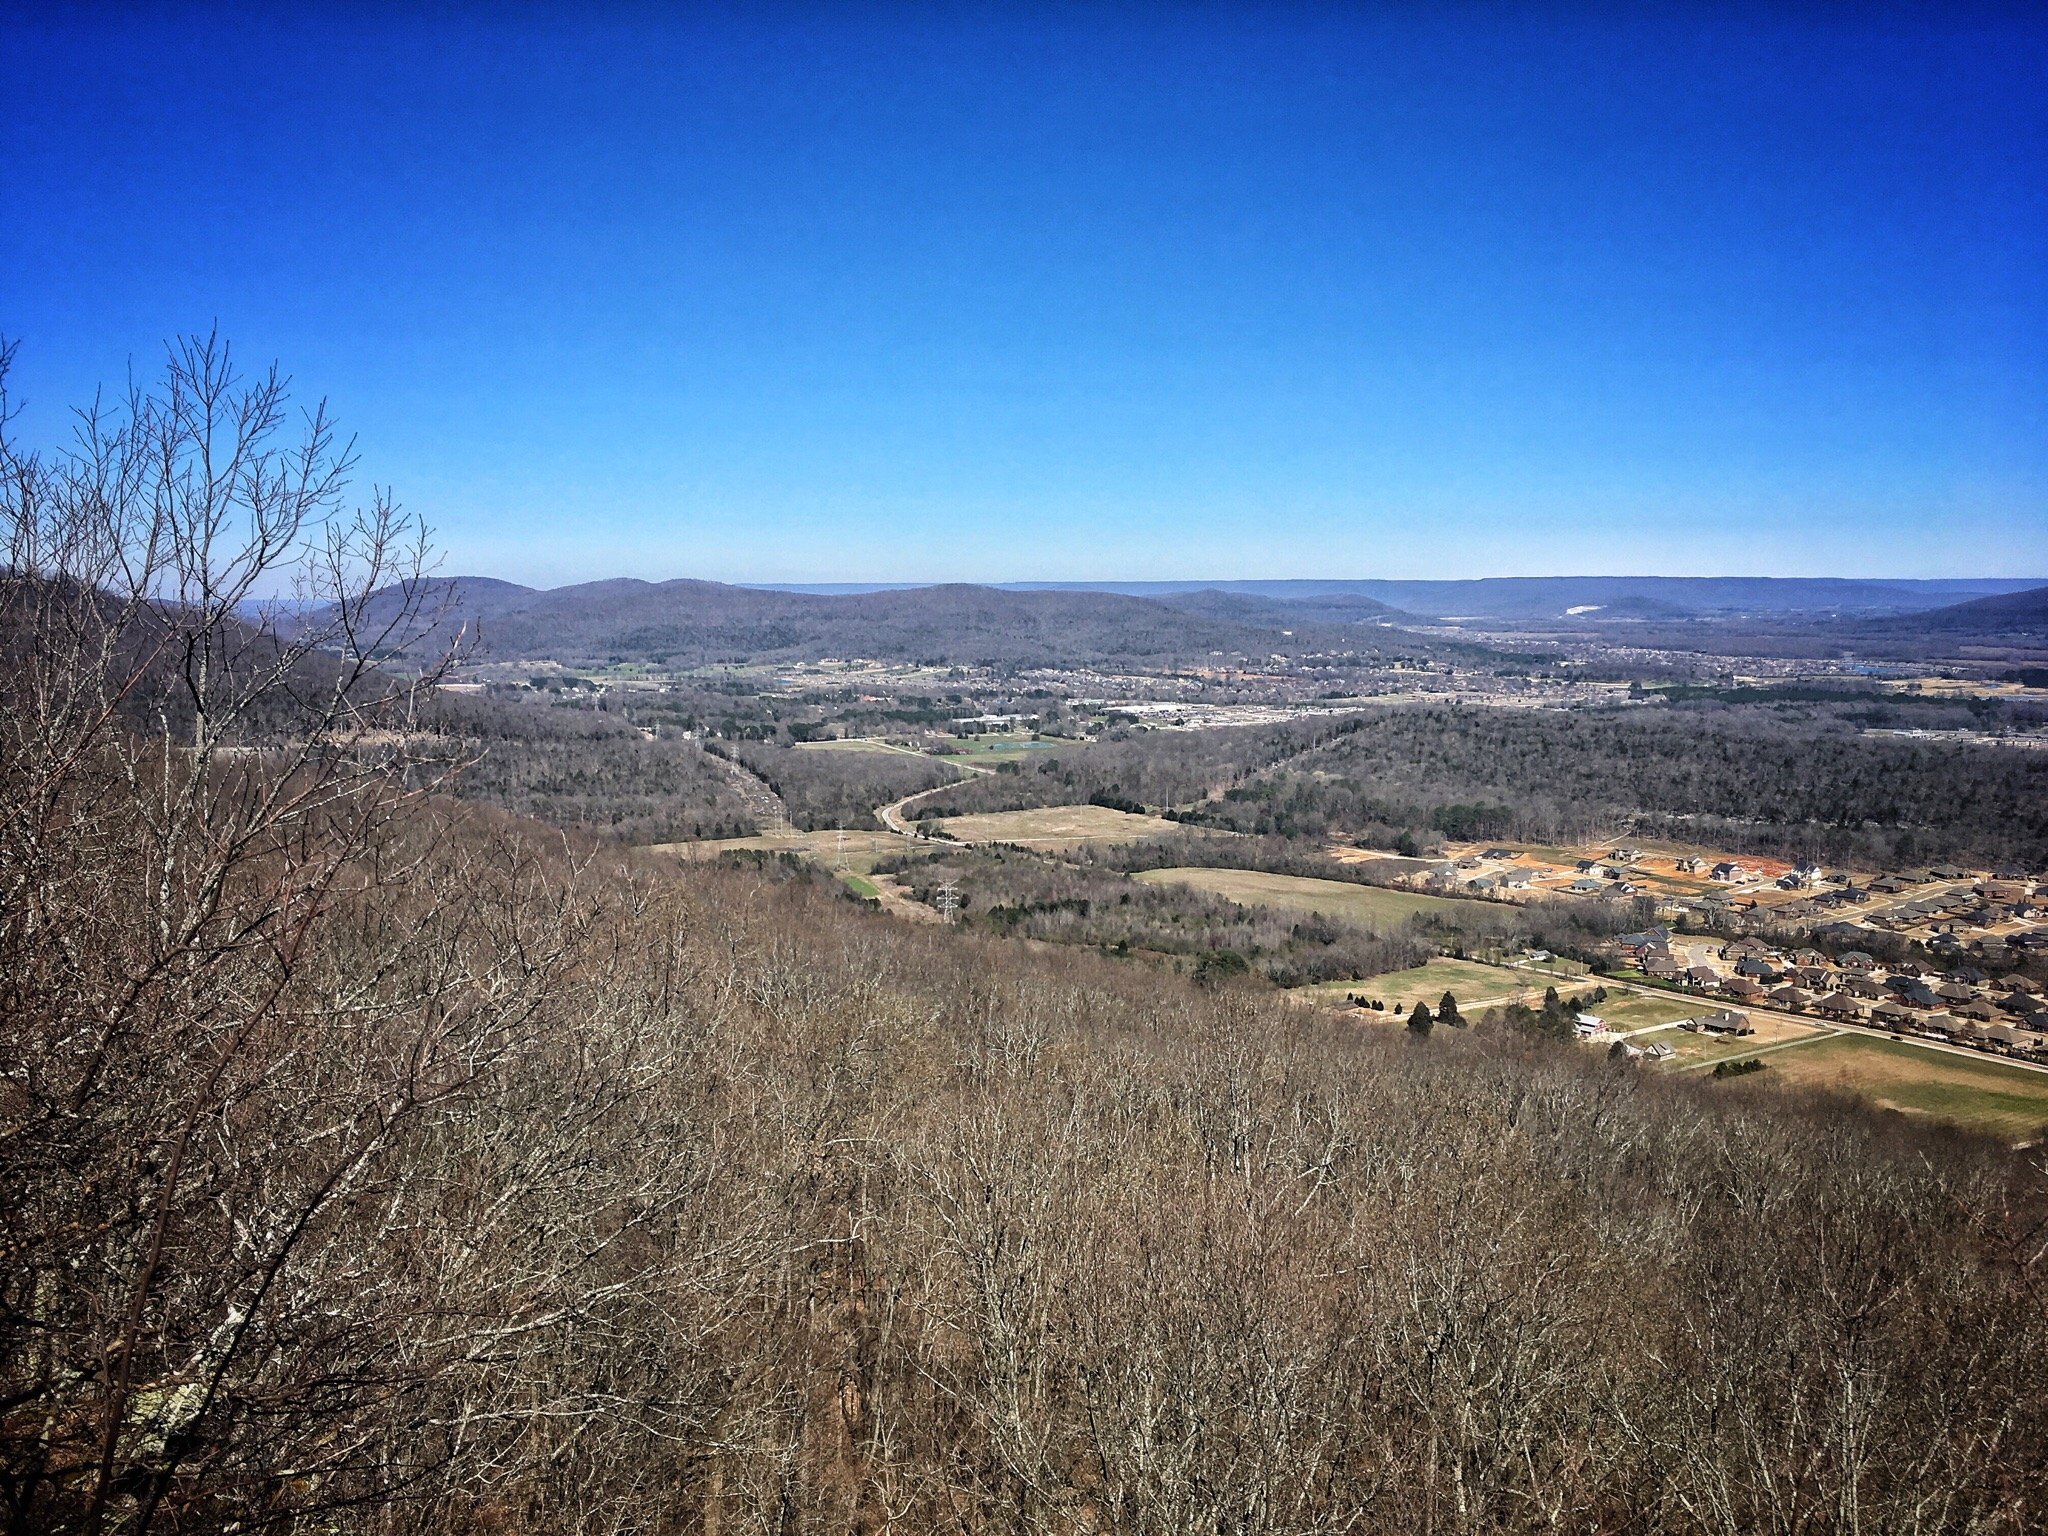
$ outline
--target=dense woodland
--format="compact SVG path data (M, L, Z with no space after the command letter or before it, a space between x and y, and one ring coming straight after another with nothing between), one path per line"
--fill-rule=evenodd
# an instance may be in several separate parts
M1959 856L2048 867L2048 756L2023 750L1865 735L1866 722L1959 724L1957 709L1910 704L1734 708L1711 701L1582 711L1403 705L1295 726L1200 732L1139 731L1118 742L1058 751L999 778L966 785L929 803L940 814L1097 800L1104 803L1177 807L1192 823L1295 838L1355 838L1421 852L1445 836L1570 842L1625 832L1669 835L1733 850L1884 865Z
M718 746L771 786L786 808L793 825L809 830L840 828L871 830L880 826L873 813L876 807L909 794L948 783L956 776L953 770L936 761L902 753L782 746L771 743L741 742Z
M1514 837L1569 842L1621 830L1664 833L1730 849L1874 864L1913 863L1954 854L2048 866L2048 758L2030 751L1865 736L1827 722L1781 719L1763 711L1652 708L1589 713L1419 708L1390 710L1254 785L1237 787L1203 818L1219 824L1290 835L1381 826L1435 826L1468 838Z
M426 713L430 728L447 736L465 763L448 787L452 792L560 826L640 844L752 835L757 825L722 764L671 728L658 735L609 711L557 707L501 697L488 699L441 695Z

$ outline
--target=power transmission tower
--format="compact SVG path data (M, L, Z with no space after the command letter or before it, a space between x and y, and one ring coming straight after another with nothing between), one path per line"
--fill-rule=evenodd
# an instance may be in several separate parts
M961 896L956 884L950 880L940 884L935 894L935 904L943 919L949 923L953 921L962 904Z

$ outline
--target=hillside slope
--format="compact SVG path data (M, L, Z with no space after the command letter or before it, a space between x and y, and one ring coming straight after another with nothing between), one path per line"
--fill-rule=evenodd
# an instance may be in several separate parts
M566 661L636 660L686 665L846 657L955 663L1184 658L1216 650L1262 652L1274 645L1278 631L1234 616L1196 612L1118 593L1016 592L962 584L834 596L762 590L694 580L653 583L621 579L543 591L456 577L435 584L436 624L409 642L415 653L463 634L471 655L501 659L549 657Z

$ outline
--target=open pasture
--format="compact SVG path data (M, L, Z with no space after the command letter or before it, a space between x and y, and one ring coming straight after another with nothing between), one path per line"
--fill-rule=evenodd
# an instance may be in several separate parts
M952 838L968 844L1005 843L1052 851L1094 843L1133 842L1182 830L1178 824L1155 816L1134 814L1097 805L1075 805L969 815L945 819L938 824Z
M1175 883L1195 887L1247 906L1263 905L1284 910L1317 913L1383 929L1400 925L1417 914L1453 914L1486 922L1499 916L1499 909L1488 904L1330 880L1227 868L1179 867L1141 872L1136 878L1149 883Z
M1447 990L1457 999L1461 1011L1476 1014L1481 1009L1514 1000L1540 996L1540 986L1532 990L1529 977L1518 972L1474 961L1438 957L1419 967L1360 980L1323 983L1298 989L1299 995L1339 1002L1352 995L1385 1002L1390 1010L1398 1004L1405 1009L1423 1001L1434 1008Z
M833 871L842 868L866 876L879 860L930 850L930 845L888 832L856 830L783 831L743 838L671 843L651 846L648 851L675 855L688 859L715 859L727 852L791 853L810 859Z
M2033 1141L2048 1130L2048 1075L1998 1061L1860 1035L1842 1034L1766 1056L1774 1077L1787 1084L1831 1088L1853 1093L1877 1105L1982 1131L2013 1142Z

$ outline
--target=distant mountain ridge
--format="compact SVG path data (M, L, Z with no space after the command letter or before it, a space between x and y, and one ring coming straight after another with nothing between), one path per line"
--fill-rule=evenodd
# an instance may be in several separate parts
M1586 632L1607 624L1680 647L1745 629L1865 638L2035 632L2048 627L2043 584L2014 589L2006 582L1883 583L1795 578L1506 578L1456 582L1151 583L1145 593L1027 583L995 587L954 584L823 593L685 579L656 583L626 577L541 590L490 577L431 578L414 589L432 620L402 637L400 647L416 655L462 636L469 655L487 659L634 660L686 666L859 657L951 664L1061 664L1202 659L1215 653L1257 656L1277 651L1467 648L1468 643L1415 633L1462 620L1484 627ZM373 626L399 609L395 588L372 603ZM1365 588L1407 599L1401 608Z
M1419 618L1521 622L1571 620L1595 623L1623 619L1828 617L1922 612L1973 599L2007 594L2042 585L2041 578L1899 578L1577 576L1569 577L1501 577L1460 580L1327 579L1191 582L1015 582L994 584L1001 591L1095 591L1166 600L1202 592L1262 599L1288 605L1327 604L1336 600L1373 602ZM762 589L845 594L903 589L897 585L793 584Z
M805 594L684 579L659 583L620 579L542 590L486 578L434 578L412 589L431 622L416 625L403 644L416 653L450 643L460 634L470 655L499 659L648 660L686 666L835 657L866 657L946 663L1012 663L1192 657L1213 651L1263 654L1280 639L1280 629L1241 615L1105 592L1023 591L951 585L839 595ZM397 612L404 594L391 588L372 603L373 624Z
M1939 631L1977 631L2038 630L2048 625L2048 583L2018 591L1977 598L1932 610L1915 616L1914 626Z

